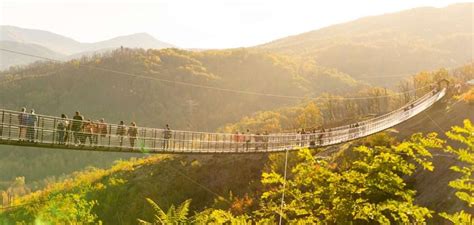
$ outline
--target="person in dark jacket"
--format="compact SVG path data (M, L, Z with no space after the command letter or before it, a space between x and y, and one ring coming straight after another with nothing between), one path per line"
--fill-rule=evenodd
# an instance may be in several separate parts
M120 122L117 128L116 135L118 136L120 145L121 147L123 144L123 138L126 133L126 128L124 124L124 121L120 121Z
M75 115L73 118L72 124L71 126L71 130L74 136L74 144L77 144L79 140L80 141L81 141L83 136L82 132L83 128L83 122L84 118L80 113L79 111L76 111Z
M26 109L27 108L23 107L20 114L18 114L19 132L19 141L23 141L26 137L27 125L28 114L26 113Z
M163 135L164 135L164 138L163 149L168 149L170 144L170 139L172 135L172 133L168 124L166 124Z

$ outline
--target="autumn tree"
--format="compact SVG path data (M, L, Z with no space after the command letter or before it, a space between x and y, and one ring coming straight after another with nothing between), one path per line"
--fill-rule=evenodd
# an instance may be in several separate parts
M449 181L449 186L453 187L456 191L456 196L467 204L468 207L472 210L474 206L474 180L473 176L474 170L474 127L470 120L465 120L463 127L458 126L452 127L451 131L447 132L446 134L450 139L460 143L465 146L462 148L454 148L448 145L445 151L456 155L457 159L463 163L463 166L452 166L451 170L461 174L461 177L450 182ZM469 212L461 211L451 214L446 213L444 212L440 214L441 216L455 224L474 224L474 218Z
M262 183L266 185L267 190L261 197L261 208L257 214L262 218L282 216L284 220L290 223L337 224L386 224L391 223L402 224L423 222L428 218L432 216L430 211L426 208L415 204L415 191L409 188L402 177L411 175L419 167L429 170L434 169L429 159L431 155L427 148L440 148L443 142L433 134L424 137L420 134L414 134L410 141L388 147L384 146L368 147L362 146L352 149L357 153L350 168L342 169L329 161L315 158L309 150L303 150L298 153L301 162L291 168L291 178L286 181L286 202L280 212L280 199L284 190L282 186L284 182L282 175L273 171L262 175Z

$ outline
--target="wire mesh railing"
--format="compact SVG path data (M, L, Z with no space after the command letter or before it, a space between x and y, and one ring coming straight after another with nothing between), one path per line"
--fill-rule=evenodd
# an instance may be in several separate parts
M116 124L105 123L98 121L78 120L0 109L0 144L36 146L40 147L70 149L78 149L104 151L146 152L153 153L235 153L278 152L296 149L300 147L319 147L337 144L361 138L387 129L407 120L425 110L431 106L445 95L446 89L434 90L398 109L377 117L350 125L346 125L304 134L291 133L277 134L247 134L215 133L173 130L131 126Z

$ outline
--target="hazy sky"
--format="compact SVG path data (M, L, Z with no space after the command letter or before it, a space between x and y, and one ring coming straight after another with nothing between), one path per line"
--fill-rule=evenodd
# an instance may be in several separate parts
M163 41L171 43L183 48L225 48L250 46L267 42L279 38L304 32L366 16L375 15L423 6L443 7L461 1L445 0L329 0L322 1L314 0L160 0L81 0L54 0L50 1L34 0L0 0L0 24L46 30L70 37L82 42L93 42L108 39L116 36L142 32L146 32Z

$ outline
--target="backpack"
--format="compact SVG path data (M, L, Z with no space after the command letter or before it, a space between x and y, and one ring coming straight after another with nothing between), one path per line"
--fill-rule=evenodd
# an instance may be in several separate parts
M57 126L57 129L60 130L64 130L65 128L65 126L64 121L60 121Z

